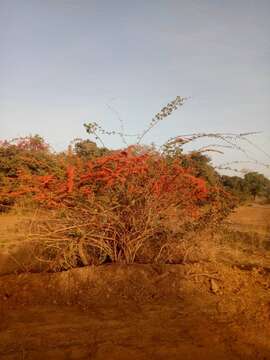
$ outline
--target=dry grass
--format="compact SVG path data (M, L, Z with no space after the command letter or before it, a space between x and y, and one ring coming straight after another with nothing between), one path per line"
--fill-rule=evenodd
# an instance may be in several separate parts
M249 204L251 205L242 206L238 208L235 212L230 215L228 219L228 223L232 229L248 233L252 232L257 233L263 235L270 235L270 205Z
M154 211L145 212L141 217L132 216L132 211L127 217L128 221L124 223L115 211L101 209L85 209L84 215L75 211L46 211L38 210L30 214L24 214L20 211L0 216L0 245L1 267L10 272L16 269L20 271L58 271L74 267L89 265L97 265L106 262L114 262L131 263L135 261L141 263L193 263L202 261L221 262L239 265L253 264L264 267L270 267L270 255L268 255L270 246L269 215L270 210L269 206L245 206L237 209L235 213L230 216L225 224L221 225L214 231L205 230L199 232L189 231L181 235L178 228L179 224L174 218L164 219L167 227L164 233L164 224L160 224ZM175 223L175 232L173 229Z

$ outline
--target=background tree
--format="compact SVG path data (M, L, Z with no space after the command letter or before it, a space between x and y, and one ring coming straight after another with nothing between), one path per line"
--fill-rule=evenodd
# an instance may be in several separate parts
M75 141L74 147L74 151L76 155L85 159L90 159L102 156L108 153L109 151L107 148L103 147L98 147L96 143L88 139L86 140L82 140L80 139Z
M263 175L259 173L255 172L247 172L243 178L236 176L227 176L223 175L221 178L222 183L226 189L230 191L242 201L250 199L254 200L258 197L269 199L270 202L270 180Z
M244 183L245 187L250 195L251 195L255 200L257 196L266 197L268 192L269 194L270 184L270 180L268 179L263 175L256 172L249 172L251 173L247 173L244 177Z

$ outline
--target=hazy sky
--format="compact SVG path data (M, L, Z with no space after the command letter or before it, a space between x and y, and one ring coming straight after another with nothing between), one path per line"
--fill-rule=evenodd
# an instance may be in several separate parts
M185 133L206 131L216 132L261 131L265 133L253 139L270 154L270 0L207 0L195 1L151 0L145 1L113 0L0 0L0 139L37 133L43 136L57 149L62 149L75 137L85 137L83 122L96 121L109 130L119 127L118 117L106 105L112 106L121 114L128 132L137 132L143 130L156 112L164 105L178 95L191 97L189 101L168 120L162 124L146 138L146 142L162 143L169 137ZM121 146L120 139L105 139L108 146ZM270 163L270 158L256 151L256 156L259 160ZM227 154L224 159L234 159L234 155Z

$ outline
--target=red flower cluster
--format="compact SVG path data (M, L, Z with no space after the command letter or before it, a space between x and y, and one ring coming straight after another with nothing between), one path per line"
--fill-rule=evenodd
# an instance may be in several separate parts
M94 197L99 198L103 196L118 198L120 203L128 202L139 198L145 201L159 201L162 207L169 203L174 203L188 210L194 210L194 207L199 206L199 202L207 198L208 191L205 180L194 176L191 169L184 169L177 160L170 164L164 157L158 155L154 156L146 153L141 155L134 154L132 148L124 151L115 152L111 154L96 159L83 164L79 162L75 164L67 166L65 178L61 178L50 174L42 176L28 174L20 171L17 178L13 182L13 190L6 192L5 196L15 197L22 196L32 196L34 200L39 202L44 205L51 207L62 206L76 206L76 201L80 198Z

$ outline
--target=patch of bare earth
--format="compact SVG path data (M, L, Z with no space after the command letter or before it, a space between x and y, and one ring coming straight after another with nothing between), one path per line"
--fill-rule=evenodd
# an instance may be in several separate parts
M243 245L244 239L237 231L234 238L226 238L228 245L214 237L208 240L204 239L193 248L185 264L149 265L140 264L128 265L109 265L79 268L60 273L23 273L16 275L0 275L0 359L48 360L103 359L117 360L128 359L188 359L192 360L211 359L221 359L266 360L270 359L270 272L268 268L267 250L263 247ZM245 248L251 248L250 252L245 252ZM238 220L230 220L233 229L233 222Z
M229 221L233 229L245 232L253 232L258 233L264 235L270 235L270 205L251 204L248 206L242 206L235 210L233 214L229 216Z

